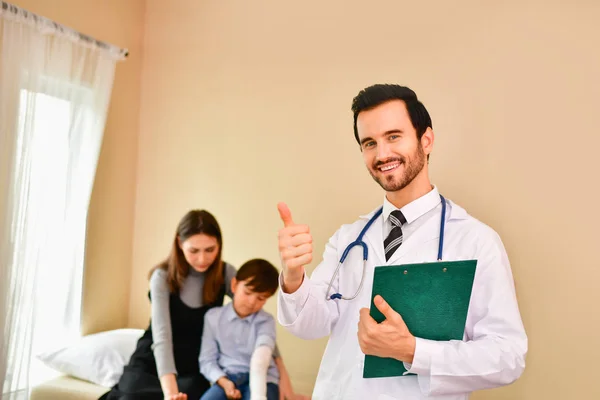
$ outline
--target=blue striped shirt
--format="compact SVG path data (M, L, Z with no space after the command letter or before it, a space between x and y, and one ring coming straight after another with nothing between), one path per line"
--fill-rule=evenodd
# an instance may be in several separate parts
M244 318L240 318L235 311L232 302L224 306L211 309L205 315L204 329L199 360L201 373L212 383L216 382L219 378L227 374L244 373L249 373L252 354L257 347L266 346L274 350L276 335L275 321L272 315L263 310L257 312ZM267 382L278 384L279 374L273 359L271 358L267 376Z

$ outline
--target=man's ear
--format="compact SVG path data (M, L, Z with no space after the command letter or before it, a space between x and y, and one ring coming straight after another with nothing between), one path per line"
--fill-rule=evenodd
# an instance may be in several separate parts
M233 294L235 294L238 284L238 282L236 278L234 276L231 280L231 290Z
M434 133L432 129L429 126L423 134L420 141L424 154L428 156L433 150L434 139L435 137Z

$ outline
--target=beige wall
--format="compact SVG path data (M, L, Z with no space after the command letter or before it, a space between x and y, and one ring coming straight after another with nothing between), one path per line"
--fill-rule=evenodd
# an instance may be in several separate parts
M600 399L596 383L600 347L595 345L600 326L599 300L600 264L597 255L599 214L592 201L597 191L600 95L599 2L579 0L570 2L522 1L497 2L457 1L322 2L175 1L166 6L164 1L147 1L133 262L129 324L142 328L148 323L147 270L166 255L177 221L189 208L206 208L216 215L225 234L224 258L237 265L256 255L277 262L276 233L280 226L275 203L287 200L297 221L310 224L318 254L338 226L379 205L383 194L366 172L352 135L350 101L360 88L376 82L399 82L415 89L432 113L437 142L431 159L432 179L444 193L501 233L511 258L523 317L530 339L529 365L521 380L507 388L475 394L474 399ZM297 387L307 392L313 385L325 340L310 342L294 338L279 327L278 334L282 352ZM273 298L266 308L274 313L277 306Z
M139 119L139 106L143 27L145 0L9 0L14 4L73 28L86 34L130 50L128 61L118 63L104 138L98 164L97 174L90 204L83 303L83 316L82 327L84 334L121 327L127 325L130 283L133 230L133 214L137 157L137 143Z
M600 390L595 382L600 349L595 343L600 326L599 300L600 262L595 254L600 216L592 204L599 168L597 158L600 97L598 40L600 4L593 0L565 2L507 1L497 4L473 1L379 2L306 1L299 5L260 2L179 0L168 3L154 0L11 0L16 4L96 37L130 49L131 57L118 65L110 111L90 209L84 300L84 333L125 326L146 327L149 315L146 274L149 268L166 255L178 219L190 208L205 208L217 215L225 235L224 258L238 266L250 257L262 256L276 263L277 201L287 200L297 220L311 225L318 255L327 239L340 225L379 205L383 194L370 179L352 137L350 101L359 89L374 82L398 82L414 87L432 113L437 142L431 160L432 178L442 192L501 233L512 261L522 313L530 339L529 365L521 380L507 388L475 394L473 399L588 399L600 397ZM279 343L296 387L306 393L312 388L325 340L304 342L279 329ZM266 308L275 314L274 298Z

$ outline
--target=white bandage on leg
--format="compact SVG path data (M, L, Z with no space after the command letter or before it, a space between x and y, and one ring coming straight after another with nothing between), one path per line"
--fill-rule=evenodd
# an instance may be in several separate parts
M249 383L251 400L266 400L267 386L267 373L272 356L272 349L267 346L259 346L254 351L251 358Z

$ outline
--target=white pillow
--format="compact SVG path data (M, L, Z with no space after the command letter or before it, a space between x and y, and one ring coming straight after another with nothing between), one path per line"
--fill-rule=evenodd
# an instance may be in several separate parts
M119 380L125 366L128 362L136 347L137 342L144 332L140 329L118 329L84 336L75 344L56 350L40 354L36 357L49 367L62 373L109 388L115 385Z

